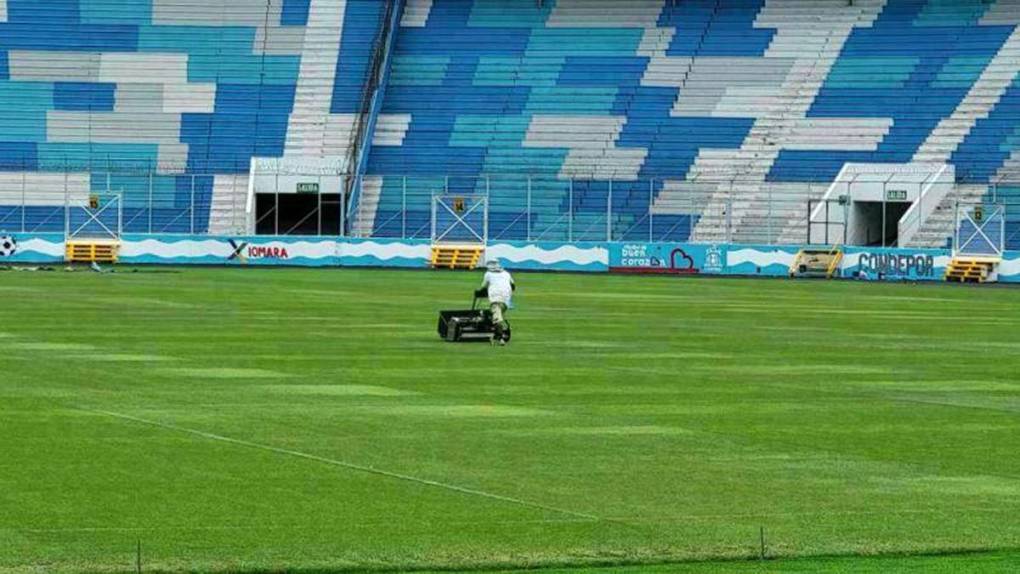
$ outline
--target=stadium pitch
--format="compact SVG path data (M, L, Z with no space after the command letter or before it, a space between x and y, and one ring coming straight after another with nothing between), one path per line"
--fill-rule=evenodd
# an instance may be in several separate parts
M1016 571L1020 565L1020 377L1020 290L842 282L520 274L511 346L447 345L436 336L436 312L468 302L481 274L364 270L185 269L175 273L0 273L0 572L134 572L140 562L143 571L243 572L550 568L549 572L575 572L598 566L630 574L673 572L769 572Z

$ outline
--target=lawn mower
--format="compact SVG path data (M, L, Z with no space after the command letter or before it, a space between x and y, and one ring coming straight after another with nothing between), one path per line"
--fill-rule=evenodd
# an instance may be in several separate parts
M490 310L485 308L478 308L478 300L488 297L484 288L475 292L470 310L450 310L440 311L437 331L440 337L447 342L475 342L492 341L495 336L496 327L492 319L492 314ZM507 320L503 337L504 341L509 342L511 335L510 325Z

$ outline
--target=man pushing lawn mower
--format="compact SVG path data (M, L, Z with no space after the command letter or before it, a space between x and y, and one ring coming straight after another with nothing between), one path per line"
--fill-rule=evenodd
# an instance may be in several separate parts
M509 334L508 323L504 317L511 305L513 291L517 288L510 273L503 268L498 260L493 259L488 261L486 265L486 270L481 288L475 292L475 298L488 297L494 330L492 340L493 344L497 343L502 346L506 345L509 340Z
M488 341L494 345L505 346L511 339L511 327L505 316L511 306L512 295L515 290L515 284L510 274L502 268L498 261L490 259L481 287L473 292L474 296L471 309L459 310L440 310L437 331L442 340L449 342ZM489 309L477 309L479 298L489 300Z

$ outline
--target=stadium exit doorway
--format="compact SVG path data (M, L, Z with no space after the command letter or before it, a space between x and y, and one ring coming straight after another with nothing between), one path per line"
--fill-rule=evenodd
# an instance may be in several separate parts
M949 164L857 164L847 163L822 197L809 202L808 227L808 243L839 244L862 246L900 247L913 245L937 232L944 213L940 208L946 198L955 188L955 169Z
M809 214L819 212L819 216L814 216L808 229L808 243L812 245L829 245L834 244L893 247L899 245L901 234L901 222L914 204L906 201L851 201L845 197L835 200L810 200L808 204Z
M340 194L301 193L256 193L255 198L255 234L260 235L341 235L341 207Z
M894 247L898 245L899 231L899 222L913 204L905 201L894 202L856 201L852 205L850 215L851 221L857 221L856 225L851 227L852 233L853 245Z

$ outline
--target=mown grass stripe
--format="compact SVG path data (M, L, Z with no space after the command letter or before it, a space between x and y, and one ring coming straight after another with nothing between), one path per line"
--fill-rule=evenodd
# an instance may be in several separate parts
M380 476L448 490L455 492L562 514L594 521L601 521L600 517L590 514L556 507L499 494L366 466L289 449L271 446L203 431L106 410L79 407L80 410L104 415L164 429L193 435L208 439L271 452Z

